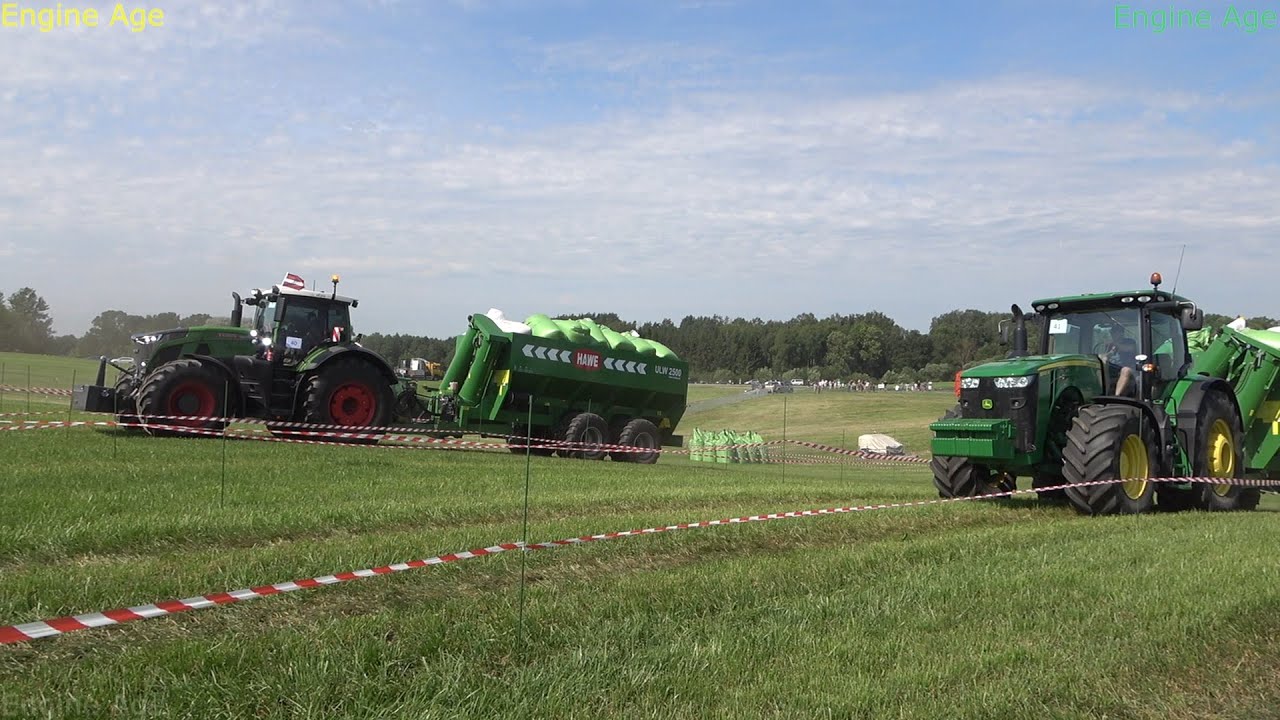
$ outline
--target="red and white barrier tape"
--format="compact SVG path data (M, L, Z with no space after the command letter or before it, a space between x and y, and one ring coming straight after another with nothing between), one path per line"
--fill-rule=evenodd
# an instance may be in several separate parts
M28 393L33 394L68 397L72 395L72 391L68 389L64 389L44 387L22 387L6 385L0 385L0 392L10 392L24 394Z
M682 530L757 522L891 509L918 507L991 499L1077 487L1113 484L1118 480L1102 480L1032 489L1004 491L978 496L850 506L744 516L582 536L538 543L512 542L405 562L311 578L131 607L0 627L0 645L17 643L94 628L229 604L298 590L338 584L358 579L444 564L515 550L540 550L571 546L597 541ZM1150 479L1154 482L1194 482L1251 486L1280 486L1280 481L1221 478L1201 478L1186 477Z

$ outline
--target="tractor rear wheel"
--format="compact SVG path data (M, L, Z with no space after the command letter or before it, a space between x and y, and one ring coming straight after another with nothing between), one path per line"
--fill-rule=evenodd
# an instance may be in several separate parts
M304 422L322 425L341 426L334 431L343 432L347 428L356 433L359 428L383 427L388 424L394 400L391 384L369 362L356 358L337 358L322 366L308 379L304 396L303 417ZM381 438L382 432L359 438L332 438L336 441L354 444L376 444Z
M584 412L571 416L565 424L558 438L571 446L557 451L558 456L591 460L603 460L608 451L604 447L608 440L608 425L602 417L594 413Z
M1194 471L1196 477L1239 478L1243 476L1244 463L1243 452L1243 433L1240 420L1231 402L1220 392L1206 395L1198 411ZM1198 501L1201 508L1212 511L1253 510L1259 502L1261 492L1257 489L1225 484L1200 484Z
M220 432L225 426L224 417L229 386L224 376L195 359L183 358L163 364L145 379L137 396L138 421L148 433L155 436L196 435L201 433L185 433L182 428Z
M614 460L641 464L653 464L657 462L660 453L659 449L659 435L657 427L650 421L642 418L635 418L626 423L617 436L615 442L619 445L644 449L640 451L615 451L611 454Z
M1064 478L1069 483L1099 483L1085 486L1065 488L1067 497L1080 512L1093 515L1134 514L1151 511L1155 504L1155 483L1148 479L1155 476L1158 464L1154 452L1155 443L1139 409L1121 405L1089 405L1080 409L1068 434L1068 442L1064 452ZM1124 482L1104 482L1109 480L1124 480Z

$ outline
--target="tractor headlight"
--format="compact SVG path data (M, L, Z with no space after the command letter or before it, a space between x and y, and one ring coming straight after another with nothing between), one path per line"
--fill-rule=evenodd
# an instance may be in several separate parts
M979 386L979 378L961 378L960 383L960 387L963 389L977 389Z
M1030 385L1033 376L1004 377L994 378L994 384L997 389L1007 389L1024 388Z

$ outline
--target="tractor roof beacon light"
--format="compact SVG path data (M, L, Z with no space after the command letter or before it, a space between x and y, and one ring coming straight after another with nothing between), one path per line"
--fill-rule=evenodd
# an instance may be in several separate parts
M1157 289L1162 282L1162 275L1158 272L1153 272L1150 277L1150 281L1153 286L1153 289Z
M333 291L330 299L336 299L336 293L337 287L340 281L340 276L337 274L333 274L331 277L331 281L333 285Z

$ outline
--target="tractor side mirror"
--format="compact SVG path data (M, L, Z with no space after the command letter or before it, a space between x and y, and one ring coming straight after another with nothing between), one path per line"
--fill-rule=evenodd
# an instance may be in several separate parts
M998 330L999 344L1002 346L1007 346L1010 340L1009 335L1009 320L1000 320L998 326Z
M1204 314L1202 310L1192 304L1190 307L1184 306L1181 310L1181 325L1184 331L1194 331L1202 329L1204 324Z

